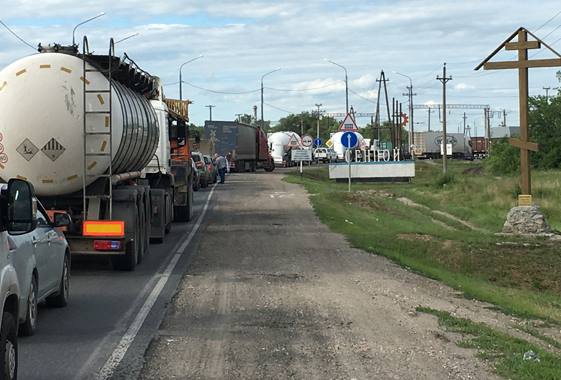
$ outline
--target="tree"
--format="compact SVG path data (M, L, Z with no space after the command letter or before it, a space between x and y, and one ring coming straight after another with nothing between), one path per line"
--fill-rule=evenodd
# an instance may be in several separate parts
M530 141L538 143L540 147L540 152L531 152L531 162L532 168L541 169L546 169L559 168L561 165L561 98L559 90L557 96L553 96L548 99L543 96L530 97L529 102L529 125ZM489 151L489 157L486 161L486 165L495 175L508 174L520 171L520 149L509 145L508 139L504 138L503 139L492 141L491 147ZM556 77L561 83L561 71L557 71Z
M291 114L280 119L278 123L275 127L271 128L270 132L276 132L285 131L294 132L300 135L308 134L316 138L317 136L317 125L318 121L317 112L312 112L304 111L299 114ZM329 139L331 133L338 132L339 124L335 119L327 117L320 117L319 123L320 137L324 143Z

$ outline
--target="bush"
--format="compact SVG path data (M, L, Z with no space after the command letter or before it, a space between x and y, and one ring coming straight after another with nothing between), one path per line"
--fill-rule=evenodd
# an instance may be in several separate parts
M435 183L434 182L435 187L440 189L446 187L446 185L455 183L456 179L454 175L449 173L444 173L446 174L442 174L437 177Z

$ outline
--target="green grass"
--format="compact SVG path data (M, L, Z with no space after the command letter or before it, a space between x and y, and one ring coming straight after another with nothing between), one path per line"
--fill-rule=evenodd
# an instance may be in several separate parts
M494 371L505 378L523 380L559 380L561 376L561 358L546 351L524 340L513 337L508 334L492 329L483 324L474 323L468 319L453 317L448 312L440 311L425 307L417 307L416 311L436 315L440 325L445 327L449 331L463 334L464 339L456 344L461 347L478 349L478 358L490 361L494 364ZM539 357L539 362L531 360L523 360L524 353L531 350Z
M441 178L442 167L421 162L416 163L416 176L410 184L377 184L353 183L350 194L347 183L338 183L329 179L327 169L311 169L304 171L303 180L297 172L289 172L288 180L305 186L311 195L311 202L319 218L334 231L345 234L353 246L388 257L398 264L443 282L463 292L464 296L492 303L506 313L526 318L537 318L561 324L561 251L559 246L546 239L525 240L518 237L497 237L492 233L500 231L510 208L516 205L516 178L498 178L484 174L461 174L464 170L473 167L481 171L474 163L453 161L449 163L448 178ZM536 192L535 203L541 201L543 214L554 216L548 220L553 227L561 229L561 219L555 219L555 215L561 216L561 203L548 198L561 195L556 186L561 180L561 173L548 172L533 174L533 187ZM490 232L473 231L460 223L434 213L428 209L438 210L452 214ZM404 196L430 209L405 205L397 200L397 196ZM454 228L445 228L435 220Z
M554 339L550 337L544 335L540 333L537 329L526 326L516 325L512 327L517 329L535 337L542 340L548 344L556 348L560 348L561 350L561 343L558 342Z

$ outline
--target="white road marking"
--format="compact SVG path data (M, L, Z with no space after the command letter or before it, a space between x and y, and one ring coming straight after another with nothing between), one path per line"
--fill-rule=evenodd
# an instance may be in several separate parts
M203 210L191 232L176 252L168 266L162 275L156 273L155 277L161 277L142 307L131 325L101 370L95 376L95 380L107 380L112 376L115 369L119 365L143 324L154 304L167 282L183 251L191 241L193 237L199 228L208 208L209 203L217 184L215 184L208 196Z

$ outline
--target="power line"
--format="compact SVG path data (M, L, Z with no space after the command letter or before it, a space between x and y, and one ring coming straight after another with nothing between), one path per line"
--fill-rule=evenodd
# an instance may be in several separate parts
M257 92L261 91L260 90L260 89L243 92L229 92L217 91L203 88L189 83L184 81L181 82L184 83L195 88L205 91L214 93L230 95L234 95L247 94Z
M348 90L357 96L365 100L366 101L373 103L377 103L373 101L366 98L365 98L357 93L350 89Z
M0 20L0 22L8 31L25 44L30 47L34 50L36 50L37 49L25 41L21 38L14 32L5 24Z
M264 87L270 90L281 91L291 92L294 91L310 91L318 89L320 89L328 87L333 86L339 83L344 82L343 80L336 82L335 82L331 84L319 87L314 88L302 89L279 89L268 87Z
M556 15L551 18L546 22L538 28L533 31L533 33L535 33L550 22L554 19L560 14L561 14L561 11L556 14Z
M277 107L267 103L263 103L266 105L275 109L285 112L289 114L295 114L294 112L288 111Z

